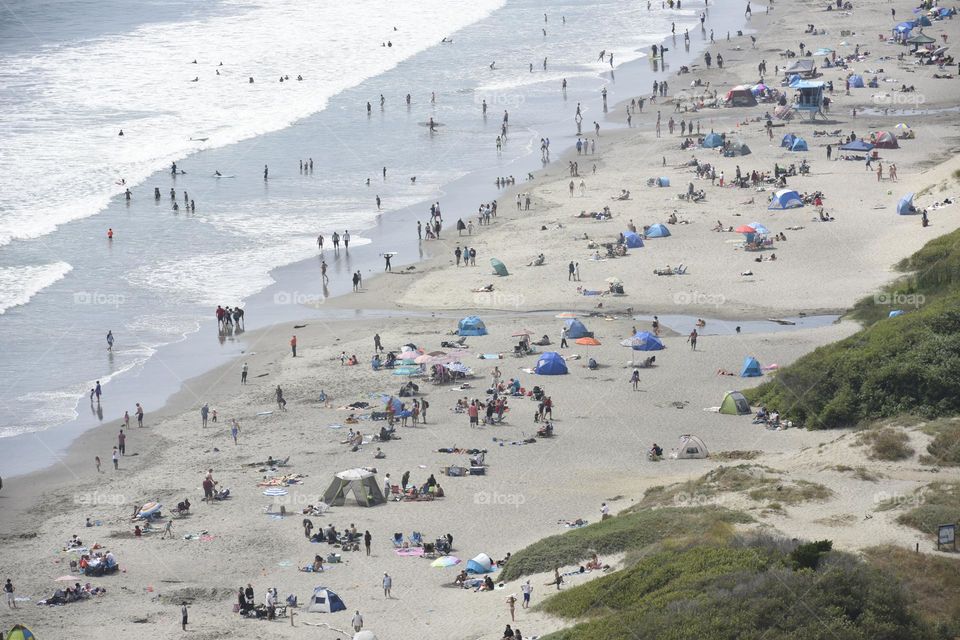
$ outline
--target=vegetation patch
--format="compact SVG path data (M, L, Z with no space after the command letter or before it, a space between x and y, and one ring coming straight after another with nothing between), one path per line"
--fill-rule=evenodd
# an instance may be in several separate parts
M912 457L915 452L909 445L909 437L904 431L888 427L864 431L859 434L860 444L870 447L868 457L875 460L892 461L898 461Z
M943 524L957 523L960 515L960 482L937 482L918 489L914 494L912 498L905 501L910 510L897 517L898 522L928 534L936 535L938 525Z
M779 476L773 469L757 465L738 465L730 467L721 466L694 480L667 486L658 486L648 489L639 504L640 508L663 506L691 506L717 504L724 494L741 494L754 501L779 503L779 507L815 500L825 500L833 494L826 486L802 480L787 480Z

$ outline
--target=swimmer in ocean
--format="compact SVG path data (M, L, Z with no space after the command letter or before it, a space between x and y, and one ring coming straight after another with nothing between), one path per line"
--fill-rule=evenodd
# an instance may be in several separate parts
M217 170L215 170L214 174L216 177L220 177L223 175Z
M493 70L495 69L495 61L493 62L491 62L489 66L490 69Z

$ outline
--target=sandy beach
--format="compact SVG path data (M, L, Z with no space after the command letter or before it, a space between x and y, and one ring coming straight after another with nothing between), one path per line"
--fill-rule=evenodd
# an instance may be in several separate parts
M929 537L896 522L894 512L873 512L878 503L940 479L957 480L956 470L921 468L917 457L896 463L872 461L852 430L769 430L743 417L716 413L726 391L754 386L808 352L857 332L859 324L836 316L895 277L894 265L933 238L960 228L960 207L931 205L960 196L956 78L934 79L937 68L896 59L905 48L878 39L891 29L890 8L907 15L909 6L869 0L846 12L790 3L754 7L746 37L717 34L709 52L723 55L723 69L696 64L685 75L669 68L670 96L647 102L623 129L630 101L610 105L598 137L583 124L597 151L558 156L532 179L503 190L491 225L480 225L475 213L444 211L442 239L426 241L431 258L364 281L362 290L317 304L326 316L247 332L241 358L184 384L166 407L127 429L126 452L114 470L111 455L121 424L109 424L84 434L55 468L4 481L0 501L4 578L14 581L21 611L2 610L0 629L22 621L42 638L151 635L156 638L181 637L181 602L190 606L189 638L254 637L268 631L275 637L349 638L355 610L379 639L497 638L510 618L504 598L520 592L520 582L498 584L493 594L452 587L460 565L437 569L428 558L398 554L391 538L421 532L428 542L451 533L454 555L465 562L483 552L496 560L566 528L565 521L599 521L603 502L615 513L641 501L647 488L695 479L744 453L785 482L816 482L830 490L827 498L769 511L739 493L723 496L722 506L746 510L759 521L749 527L807 539L829 538L849 552L884 543L934 553ZM780 88L785 50L799 44L863 56L816 79L834 83L827 120L776 120L770 138L762 116L776 105L675 111L678 92L719 91L758 81L757 64L767 61L766 85ZM349 501L310 518L315 526L371 532L371 552L339 550L304 536L302 508L320 503L336 472L374 468L377 486L437 478L445 496L431 501L394 501L367 509ZM465 339L467 379L443 385L370 367L376 334L387 351L401 352L408 342L428 353L455 339L459 319L479 315L489 333ZM486 400L494 368L528 390L539 385L553 401L554 438L537 438L536 400L510 396L502 424L474 426L453 407L462 398ZM824 222L814 207L768 210L772 186L731 188L735 175L808 161L810 174L787 177L788 189L823 195ZM410 379L430 406L424 423L395 427L398 438L381 443L371 439L386 423L370 417ZM916 137L879 151L882 179L862 161L838 160L838 136L895 129L903 121ZM234 612L238 589L251 584L259 604L270 587L300 600L295 616L268 622L246 619ZM70 568L80 553L64 549L73 534L117 556L119 573L88 579ZM568 375L536 376L537 355L513 356L519 333L546 337L567 362ZM751 155L724 158L715 148L680 149L679 120L750 146ZM655 366L641 369L638 390L631 387L630 374L647 353L620 345L638 331L652 330L652 315L664 316ZM653 442L670 452L685 433L701 436L711 454L707 459L647 461ZM619 257L606 257L606 248L633 224L638 229L661 223L671 232ZM714 230L718 223L726 229L757 221L784 238L765 251L746 251L743 233ZM35 603L74 581L104 587L107 593L61 607ZM528 637L545 636L565 623L542 612L523 609L514 623ZM564 312L579 317L600 344L559 346ZM337 592L347 609L331 614L307 613L306 604L319 584ZM143 537L134 537L134 509L150 502L162 503L164 516ZM443 468L468 464L469 454L443 450L485 450L485 475L447 477ZM894 211L900 197L910 192L929 211L930 226ZM925 31L950 43L960 36L959 22L944 19ZM283 495L264 496L266 477L299 474ZM208 470L230 499L204 502L202 484ZM879 88L843 89L849 71L881 79ZM297 570L332 552L342 555L320 575ZM551 574L531 577L534 605L549 593ZM697 177L691 160L713 164L726 182ZM160 539L171 509L188 497L192 505L184 515L172 517L172 536ZM792 153L779 144L788 132L804 137L810 150ZM766 367L762 378L737 376L747 355ZM465 245L476 249L476 266L457 266L453 251ZM705 319L695 350L689 345L690 322ZM677 198L690 184L706 196L698 202ZM911 446L922 452L930 436L910 431ZM493 275L489 259L502 260L511 275ZM202 406L215 410L217 421L201 425ZM345 442L352 429L364 434L360 447ZM383 573L392 576L392 597L383 597ZM457 218L472 224L472 233L456 233ZM624 294L611 295L609 278L622 282ZM608 208L610 219L577 217ZM678 506L699 505L698 495L686 495ZM658 177L670 178L668 188L647 184ZM357 355L358 365L345 365L340 354ZM268 457L289 462L281 468L264 464ZM655 274L683 265L683 275ZM915 86L913 94L893 91L903 84ZM825 34L804 33L810 23ZM530 210L516 206L529 195ZM572 575L571 586L590 578Z

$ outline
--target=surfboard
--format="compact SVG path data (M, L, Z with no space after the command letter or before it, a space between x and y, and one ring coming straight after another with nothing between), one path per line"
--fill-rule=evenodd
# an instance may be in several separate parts
M237 176L233 175L213 175L212 177L220 179L221 178L234 178Z
M381 255L385 257L388 256L392 257L397 255L399 253L395 251L389 251L381 254Z
M435 121L433 124L434 127L440 127L445 126L445 124L438 122ZM429 122L420 122L422 123L417 123L421 126L431 127Z
M193 141L205 141L209 140L209 137L197 138L195 138L191 137L190 140Z

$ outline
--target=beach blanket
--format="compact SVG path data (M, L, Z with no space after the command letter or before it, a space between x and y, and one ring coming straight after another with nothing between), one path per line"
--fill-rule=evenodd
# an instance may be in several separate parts
M284 496L288 494L288 492L286 489L278 488L270 488L263 491L263 495L268 496Z
M483 354L478 354L478 358L481 359L491 360L492 359L503 359L503 354L493 353L485 353Z
M424 549L421 547L411 547L407 548L395 549L395 554L402 557L422 557L424 554Z
M582 292L582 295L587 296L599 296L603 294L603 292L598 290L588 290L584 289Z

